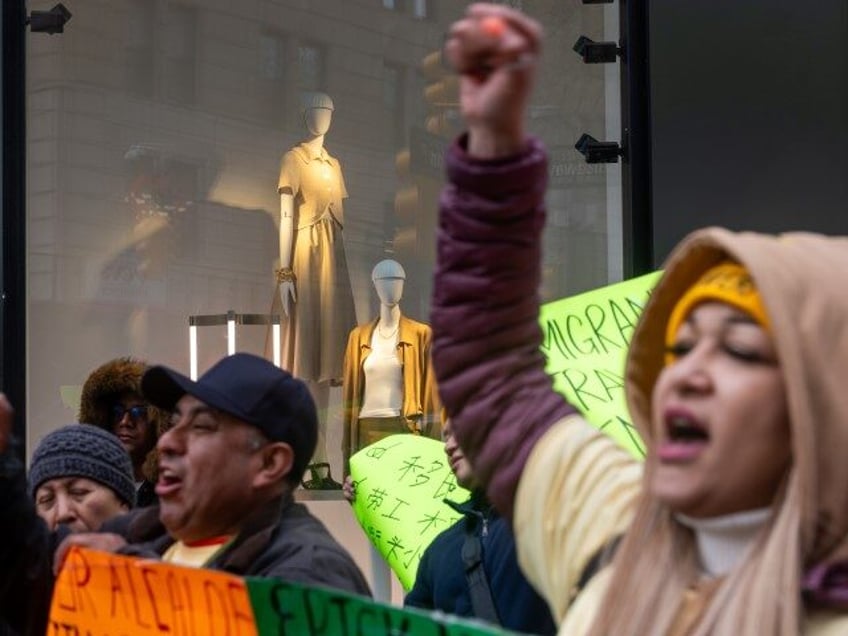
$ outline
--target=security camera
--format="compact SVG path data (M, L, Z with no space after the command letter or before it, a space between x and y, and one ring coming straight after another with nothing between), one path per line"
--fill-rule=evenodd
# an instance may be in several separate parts
M53 7L48 11L32 11L27 21L30 26L31 33L47 33L51 35L58 33L63 33L65 24L69 21L72 15L68 9L63 4L59 3Z
M619 158L622 154L622 150L617 142L600 141L585 133L578 139L574 148L584 156L586 163L617 163Z
M620 50L615 42L595 42L582 34L571 48L580 55L585 63L591 64L604 63L611 63L615 62Z

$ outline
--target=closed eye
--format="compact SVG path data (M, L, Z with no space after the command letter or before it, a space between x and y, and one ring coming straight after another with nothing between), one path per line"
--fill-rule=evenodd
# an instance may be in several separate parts
M201 432L214 432L218 430L219 426L217 422L213 421L206 420L205 418L200 418L193 422L190 429Z
M695 346L691 343L683 341L679 341L666 347L666 355L676 359L684 356L690 352Z
M38 499L36 503L38 507L46 510L51 508L55 501L55 497L49 496Z
M734 358L743 362L755 364L776 364L776 360L771 357L764 354L758 350L729 344L725 344L722 348L729 355Z

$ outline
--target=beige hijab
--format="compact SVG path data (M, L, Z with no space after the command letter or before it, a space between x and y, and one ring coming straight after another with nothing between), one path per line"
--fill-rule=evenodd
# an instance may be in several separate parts
M770 319L780 362L786 379L788 406L791 420L793 455L802 495L801 540L803 568L848 559L848 238L799 233L772 236L710 228L693 233L678 246L666 262L666 274L655 289L634 334L628 356L626 372L627 399L634 421L646 441L651 440L651 392L663 364L665 327L677 300L707 269L728 258L745 265L756 283Z

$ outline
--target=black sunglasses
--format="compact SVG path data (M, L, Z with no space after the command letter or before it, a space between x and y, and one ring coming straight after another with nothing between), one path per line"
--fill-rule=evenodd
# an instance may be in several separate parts
M127 408L119 404L117 404L112 407L112 414L113 422L116 423L120 422L123 418L125 414L129 414L130 421L136 424L142 421L146 421L148 416L148 407L145 405L138 405Z

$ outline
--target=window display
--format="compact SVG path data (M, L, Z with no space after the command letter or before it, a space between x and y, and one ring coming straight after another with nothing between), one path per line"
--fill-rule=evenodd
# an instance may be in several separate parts
M305 478L314 483L343 478L348 454L387 427L439 437L439 406L426 358L438 194L443 184L443 153L459 131L457 82L439 62L444 33L468 4L451 0L398 0L389 7L382 0L207 2L188 0L74 0L73 19L60 36L29 39L27 57L27 228L29 449L48 432L76 418L85 377L103 361L128 356L190 372L194 350L198 375L228 352L227 329L217 323L187 336L192 318L201 328L209 316L234 316L235 349L267 356L309 383L319 406L322 436L313 462L330 464ZM587 165L572 146L582 132L617 140L618 68L585 65L571 47L582 33L597 41L617 39L617 5L584 5L580 0L537 0L522 7L546 25L547 47L527 126L551 147L549 211L540 295L548 301L618 280L621 268L619 167ZM378 369L364 368L365 350L387 353ZM272 316L279 316L280 346L273 347ZM376 263L395 275L371 279ZM395 345L400 369L389 354ZM385 299L397 292L394 308Z

